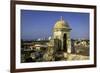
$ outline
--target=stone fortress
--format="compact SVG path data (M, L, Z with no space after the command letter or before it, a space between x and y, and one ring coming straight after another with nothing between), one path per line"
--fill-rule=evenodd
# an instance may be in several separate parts
M59 19L56 23L55 23L52 31L52 35L50 40L49 41L42 44L40 43L39 42L37 47L35 43L33 46L33 43L31 43L32 45L28 47L31 48L31 51L34 51L30 53L28 57L29 57L33 58L31 59L32 63L33 61L35 62L50 61L59 61L64 60L62 61L67 60L65 61L70 60L82 60L89 59L89 56L85 56L83 55L77 54L77 50L75 49L74 44L76 44L75 41L73 45L73 42L70 37L70 33L72 29L70 27L67 21L66 23L61 15L60 21ZM86 52L83 53L87 53L89 52L86 46L85 49ZM81 47L79 48L81 48L85 47L83 46ZM29 61L28 59L27 63ZM83 48L82 50L84 51ZM73 51L74 49L74 53ZM88 47L89 49L89 46Z
M52 57L55 57L55 60L63 60L64 59L64 54L71 53L71 39L70 39L70 31L71 31L71 28L69 27L68 23L63 20L62 16L61 19L56 22L53 29L53 33L50 41L49 44L51 44L54 47L51 49L51 51L53 51L51 55L52 55ZM45 54L48 55L50 53L50 50ZM50 56L48 56L47 58L50 58ZM45 55L44 55L45 56ZM45 58L46 58L46 57ZM53 58L52 59L53 59Z
M64 21L62 17L61 18L61 19L57 21L55 25L54 24L53 34L54 46L55 44L56 48L61 49L61 50L66 52L71 53L71 43L70 34L70 30L71 30L67 22Z

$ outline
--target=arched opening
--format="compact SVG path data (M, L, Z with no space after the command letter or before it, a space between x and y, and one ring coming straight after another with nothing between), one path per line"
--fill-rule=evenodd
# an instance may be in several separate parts
M67 51L67 34L64 34L63 37L63 51Z

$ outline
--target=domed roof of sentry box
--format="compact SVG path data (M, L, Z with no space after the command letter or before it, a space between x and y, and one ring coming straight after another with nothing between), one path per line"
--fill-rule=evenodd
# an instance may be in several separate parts
M61 19L56 22L54 26L54 29L65 29L63 28L67 29L70 29L69 25L68 24L68 23L63 20L62 16L61 15Z

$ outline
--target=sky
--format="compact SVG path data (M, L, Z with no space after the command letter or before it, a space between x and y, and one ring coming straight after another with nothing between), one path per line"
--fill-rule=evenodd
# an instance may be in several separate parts
M32 40L40 38L49 38L47 37L52 36L52 30L56 22L61 19L61 15L66 23L67 22L72 30L71 29L70 35L72 39L89 39L89 13L84 13L80 12L82 13L76 12L60 12L56 11L58 12L54 11L44 11L28 10L21 10L21 39L26 40Z

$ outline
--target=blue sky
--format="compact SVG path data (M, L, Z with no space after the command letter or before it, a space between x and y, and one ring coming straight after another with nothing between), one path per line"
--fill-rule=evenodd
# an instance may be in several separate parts
M69 25L71 29L72 29L70 34L71 36L71 38L75 39L84 38L89 39L89 13L85 13L73 12L64 12L48 11L44 11L28 10L21 10L21 39L27 40L31 40L41 38L47 38L52 35L52 30L56 22L56 21L60 20L61 15L65 21L68 22Z

